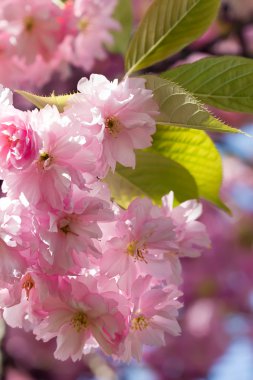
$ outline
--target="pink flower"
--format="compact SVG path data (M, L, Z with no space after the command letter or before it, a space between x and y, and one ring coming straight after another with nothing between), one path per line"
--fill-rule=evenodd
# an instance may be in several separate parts
M98 258L101 254L98 244L98 240L102 237L102 232L97 222L102 222L111 221L113 217L113 213L110 209L110 204L98 198L89 195L76 189L72 197L72 204L70 209L64 211L46 210L34 210L34 222L39 237L43 243L44 247L39 247L40 255L44 255L45 262L42 264L44 269L51 273L63 273L77 271L78 274L83 267L89 267L89 256L92 255Z
M46 62L40 55L36 55L33 62L29 64L26 63L23 58L15 54L15 48L10 43L10 36L6 33L0 31L0 83L11 88L25 88L33 92L35 88L39 88L49 80L51 75L54 70L61 68L62 54L57 51L49 62ZM42 71L44 75L40 75Z
M121 214L115 227L114 236L105 244L104 253L101 264L101 271L111 277L120 275L119 284L120 288L126 292L130 289L138 274L151 274L156 277L170 280L175 279L180 280L180 266L176 257L171 256L171 259L163 253L177 248L174 240L175 236L173 231L174 227L171 219L162 216L161 211L158 207L153 206L151 201L147 199L137 199L132 202L127 210Z
M188 256L189 257L196 257L200 255L202 250L206 248L210 248L210 240L208 235L204 224L195 220L200 216L202 212L202 205L195 201L187 201L174 208L173 207L173 199L174 195L172 191L170 194L162 198L163 204L163 208L164 214L168 217L172 218L174 225L175 223L176 240L178 244L178 252L180 257Z
M12 170L25 168L27 166L31 163L36 153L36 133L33 132L29 124L27 113L20 111L13 106L13 95L11 90L0 85L0 172L3 169Z
M1 62L0 69L0 82L5 86L14 88L18 86L24 73L19 67L17 63L18 60L16 56L14 56L14 51L13 46L10 45L9 37L8 33L0 32L0 64Z
M155 122L154 118L158 113L158 108L153 98L152 91L145 89L145 79L127 78L119 83L116 79L112 82L108 81L104 76L92 74L90 80L83 78L79 81L78 86L79 93L70 98L70 107L67 112L69 114L75 114L86 128L102 142L103 146L103 154L100 161L100 165L106 169L109 165L114 171L117 161L125 166L135 167L135 158L134 149L142 149L151 145L151 136L155 131Z
M41 321L45 314L40 304L56 294L58 283L58 276L47 276L41 272L30 268L29 270L25 271L22 277L16 278L16 281L12 285L8 287L9 296L5 296L4 302L0 305L3 307L3 316L6 323L13 328L17 327L26 329L27 330L31 330Z
M44 201L54 208L59 209L64 207L64 199L68 196L72 189L73 183L81 188L85 188L85 181L83 175L87 172L91 172L95 165L97 154L99 154L99 148L95 140L88 140L78 132L78 126L73 125L66 116L61 116L56 107L47 106L40 111L34 110L30 116L30 123L32 128L37 134L39 138L38 145L39 147L37 155L29 167L15 174L8 173L4 179L4 190L8 191L8 195L13 198L23 197L32 204L36 205L40 202Z
M1 168L9 170L24 169L30 165L38 152L36 133L31 128L26 114L13 108L13 109L0 117L0 152Z
M69 34L73 36L69 41L71 46L71 51L70 62L76 66L82 67L85 71L89 71L92 67L96 59L101 60L106 58L106 53L104 45L112 45L113 39L111 31L120 29L120 26L118 22L111 17L118 0L107 0L106 2L103 0L75 0L73 3L72 16L69 20ZM67 17L69 16L70 4L67 8Z
M185 204L173 209L165 205L161 208L153 205L150 199L135 199L125 211L111 201L111 196L107 186L101 179L110 167L114 169L117 161L133 167L135 160L134 149L147 147L151 142L151 135L155 129L154 117L158 109L153 100L151 91L145 89L143 80L126 79L121 83L107 81L103 76L95 75L89 81L84 79L80 85L83 92L75 96L70 106L61 114L55 106L47 106L43 109L24 112L15 109L12 104L12 93L0 87L0 156L2 164L3 189L8 195L0 200L0 313L9 326L33 331L37 338L46 341L56 338L57 346L54 356L62 361L70 358L74 361L81 359L83 355L99 347L108 355L129 361L132 356L140 360L143 344L164 346L166 333L178 334L180 330L176 318L180 305L177 299L180 294L175 285L181 281L180 255L193 253L197 241L197 250L206 244L201 239L195 220L199 210Z
M22 208L19 207L19 201L12 201L7 198L0 198L0 249L1 253L0 258L0 274L1 280L8 282L12 282L27 266L27 262L24 257L27 246L22 239L22 229L27 227L23 226L22 219Z
M46 62L53 56L59 42L59 27L57 19L60 13L60 8L54 4L51 0L45 0L42 2L39 0L20 0L16 1L10 0L3 0L3 4L1 4L0 18L1 20L1 30L9 34L17 55L24 58L28 64L32 63L35 59L37 55L41 55Z
M159 287L152 287L150 275L145 277L140 277L133 283L132 288L131 299L133 303L132 311L129 323L130 327L129 333L125 342L124 348L125 349L121 359L129 361L133 357L140 361L142 358L142 353L143 345L156 346L164 346L166 343L165 339L166 333L174 335L178 335L180 332L180 328L176 319L178 315L178 310L181 306L180 302L176 300L182 294L175 286Z
M93 289L91 290L86 286L85 282L75 280L62 282L58 301L52 299L50 303L49 300L43 305L44 309L47 314L40 324L36 327L35 332L38 338L47 341L55 337L57 338L57 348L55 352L55 357L61 360L65 360L70 357L73 361L80 360L83 354L84 347L86 346L86 352L93 348L98 343L105 353L109 355L118 353L122 348L122 344L127 332L125 318L118 310L117 293L116 296L116 301L113 297L114 295L112 291L109 298L101 292L96 289L96 282L93 281Z
M51 78L52 74L56 71L61 74L63 78L66 71L66 63L65 67L62 61L63 59L61 52L58 48L54 53L54 55L49 61L45 61L40 55L37 55L32 63L28 64L21 58L17 56L12 56L12 64L16 66L16 69L14 73L17 81L13 83L11 87L15 86L21 88L25 88L32 92L37 92L37 89L41 89ZM43 75L40 74L43 72Z
M111 17L118 0L82 0L68 1L64 3L60 0L18 0L2 0L0 12L0 82L9 87L28 87L32 91L46 83L50 78L52 73L56 71L66 78L71 72L70 64L80 67L87 71L91 69L96 59L106 59L106 50L104 45L112 45L113 41L112 31L121 29L119 23Z

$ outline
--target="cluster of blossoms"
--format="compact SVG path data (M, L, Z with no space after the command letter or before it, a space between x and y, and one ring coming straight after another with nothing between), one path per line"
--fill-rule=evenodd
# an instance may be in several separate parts
M180 333L177 317L180 306L178 285L181 281L180 256L196 257L210 243L204 225L196 220L201 212L201 206L197 202L189 201L173 208L173 194L164 197L162 207L154 206L150 200L137 198L124 210L111 200L110 193L104 179L110 169L114 171L117 162L129 167L135 167L134 149L148 148L152 141L151 135L155 132L155 120L158 110L151 91L145 88L145 79L126 78L120 83L116 80L110 82L102 75L92 75L90 79L82 78L78 85L79 93L72 96L64 112L60 114L56 107L46 106L43 110L21 111L12 106L12 93L7 89L2 88L0 96L0 173L3 181L2 190L7 195L0 199L0 236L1 254L0 277L0 305L3 317L8 325L33 331L37 339L48 341L56 337L57 346L54 357L63 360L71 357L74 361L99 346L107 355L129 361L132 357L140 359L144 345L164 346L167 333L175 335Z
M58 71L63 76L68 76L71 65L82 68L87 72L91 70L96 59L100 60L106 58L105 44L110 46L113 42L112 31L121 29L119 23L113 19L112 15L117 4L117 0L26 0L2 0L0 14L0 82L9 87L22 86L39 87L45 84L50 78L53 72Z

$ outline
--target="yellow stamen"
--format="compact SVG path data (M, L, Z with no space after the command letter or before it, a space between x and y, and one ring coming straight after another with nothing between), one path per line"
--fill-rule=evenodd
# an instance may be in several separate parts
M131 329L135 330L136 331L142 331L146 329L149 325L149 321L144 315L140 315L132 319L131 324Z
M87 328L89 323L87 315L83 312L81 311L77 311L72 318L70 323L78 333Z
M39 161L38 159L39 164L41 164L43 168L44 169L48 168L51 164L53 160L53 158L49 153L42 151L41 153L40 151Z
M145 246L140 247L136 246L138 245L138 242L137 241L133 241L129 243L127 247L127 254L133 257L135 261L144 261L146 264L147 262L144 255L147 253Z
M81 31L85 31L87 28L89 24L88 20L84 18L82 20L81 18L78 22L78 29Z
M45 152L41 152L40 155L40 161L45 161L50 158L49 154Z

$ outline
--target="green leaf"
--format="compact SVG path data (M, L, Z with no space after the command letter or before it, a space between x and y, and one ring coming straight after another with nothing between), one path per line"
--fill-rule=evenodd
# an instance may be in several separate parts
M113 18L119 22L121 27L121 30L113 32L114 42L113 46L108 48L111 52L125 54L128 46L132 30L133 24L132 4L131 0L119 0L114 13Z
M126 57L126 67L128 74L152 65L175 53L196 39L201 36L215 18L220 4L220 0L155 0L149 8L131 42Z
M52 95L47 97L43 96L39 96L25 91L19 90L15 90L16 94L17 93L33 104L40 109L43 108L48 104L52 106L53 105L54 105L58 108L59 112L63 112L64 111L64 107L66 106L69 99L73 94L67 95L57 95L57 96L53 94Z
M214 144L204 131L199 131L191 129L186 129L174 127L167 127L163 125L157 125L157 131L153 137L153 144L151 149L167 158L174 160L188 170L195 180L198 188L199 196L208 200L228 212L229 212L228 208L222 202L219 195L222 182L222 162L221 157Z
M157 153L141 151L136 154L137 161L136 168L132 169L117 165L117 169L114 174L110 173L105 180L108 184L112 194L112 196L118 204L126 209L131 201L138 196L141 197L149 197L157 204L161 204L161 197L173 190L177 201L182 202L189 199L194 199L198 198L198 193L196 184L191 174L178 163Z
M211 115L196 98L181 87L173 82L153 75L148 75L143 77L146 79L146 87L153 91L155 100L156 100L160 109L160 114L157 119L157 123L173 126L206 130L218 132L223 132L242 133L240 130L230 127Z
M172 80L180 85L192 93L204 103L229 111L253 113L253 60L241 57L231 56L224 57L206 58L191 64L182 65L163 74L162 77Z

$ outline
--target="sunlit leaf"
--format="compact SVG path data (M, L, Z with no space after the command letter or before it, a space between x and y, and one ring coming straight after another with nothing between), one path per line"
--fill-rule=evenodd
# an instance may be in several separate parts
M210 137L203 131L160 125L157 126L157 131L153 137L154 141L151 149L160 154L177 162L189 171L196 182L199 194L199 196L208 200L227 211L229 210L223 203L220 198L220 190L222 182L222 162L221 157Z
M157 153L151 152L141 152L137 152L137 162L135 170L118 165L115 174L110 173L106 179L106 181L109 185L113 197L117 203L126 208L131 201L138 196L141 197L150 197L154 203L159 204L161 203L161 197L173 190L177 201L182 202L189 199L194 199L198 198L198 193L195 181L190 173L178 163Z
M210 114L198 100L194 96L178 85L170 81L154 75L144 76L146 80L146 87L152 90L154 94L154 97L158 104L160 109L160 114L157 120L159 124L163 124L173 126L206 130L218 132L224 132L241 133L241 131L225 124L221 121Z
M52 105L50 106L54 105L58 108L59 112L63 112L64 111L64 107L66 106L69 99L72 95L56 95L52 94L51 96L43 97L45 96L40 96L33 94L32 93L20 90L18 90L14 91L23 97L34 105L40 109L44 108L47 104Z
M129 74L136 71L152 65L175 53L196 39L201 36L215 18L220 4L220 0L155 0L149 8L130 44L126 56L126 68Z

